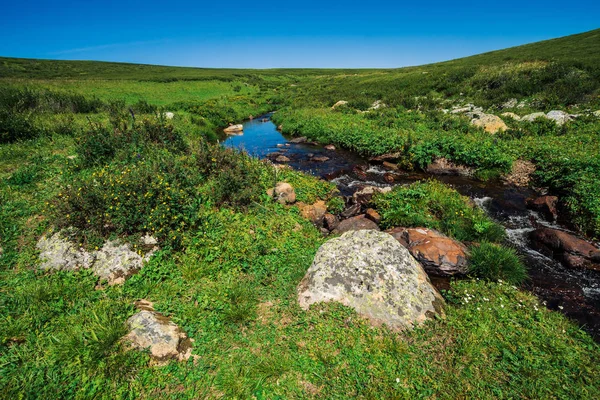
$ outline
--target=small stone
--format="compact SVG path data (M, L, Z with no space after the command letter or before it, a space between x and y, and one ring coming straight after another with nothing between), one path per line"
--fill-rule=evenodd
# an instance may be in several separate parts
M243 126L242 124L239 124L235 125L231 125L223 130L225 131L223 132L230 134L237 134L243 132Z
M302 203L298 203L298 207L303 218L310 220L314 225L319 226L322 224L324 216L327 211L327 207L325 202L320 200L311 205L309 205Z
M339 224L339 222L338 218L334 215L330 213L326 213L323 219L324 225L327 229L331 231L335 229Z
M324 162L329 160L329 157L323 156L315 156L311 158L311 161L316 162Z
M290 143L297 144L299 144L307 142L307 137L303 136L301 137L295 138L290 140Z
M294 188L290 184L286 182L278 182L275 187L267 190L267 194L271 197L274 197L279 203L284 205L289 204L293 204L296 200L296 196Z
M360 213L361 208L361 204L354 204L348 207L340 214L342 218L348 218L356 215Z
M393 170L395 171L399 169L398 165L387 161L384 161L382 165L383 165L383 167L389 170Z
M546 114L545 114L542 112L535 112L537 113L532 113L524 116L522 117L521 118L522 121L532 122L539 118L546 118Z
M327 151L328 150L332 151L337 149L336 148L334 145L330 144L331 145L327 145L324 147Z
M375 223L378 224L381 222L381 217L379 213L375 210L371 208L368 208L365 213L366 217Z
M283 155L280 155L275 158L276 163L277 162L282 163L286 163L291 161L291 159Z
M349 231L364 230L374 230L379 231L380 229L376 223L366 218L365 215L361 215L343 220L339 224L332 233L335 234L341 234Z
M331 107L331 109L335 109L340 106L347 105L348 103L347 101L341 100L337 102Z

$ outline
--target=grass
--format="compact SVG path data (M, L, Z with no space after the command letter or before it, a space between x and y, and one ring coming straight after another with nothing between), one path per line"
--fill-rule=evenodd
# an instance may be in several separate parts
M372 327L347 307L325 303L303 312L296 303L296 288L325 237L293 207L287 208L272 201L264 192L280 180L294 185L299 202L326 201L330 210L340 212L344 204L332 184L289 169L279 169L214 144L218 128L273 109L286 131L298 132L324 142L332 142L371 155L400 150L403 167L421 168L439 155L473 167L485 175L508 171L516 158L532 159L538 167L537 181L560 193L579 227L593 235L598 233L598 120L584 117L560 129L543 122L509 123L509 131L493 137L471 127L466 119L439 111L448 102L476 101L492 110L509 95L528 100L526 111L557 106L574 111L573 99L581 109L597 107L597 30L583 35L441 64L396 70L217 70L106 63L12 59L0 59L3 92L0 98L0 294L0 398L432 398L600 398L598 385L600 346L563 315L546 309L529 293L496 281L517 282L523 277L511 250L501 247L503 231L453 190L436 182L421 182L375 198L385 226L429 226L463 241L482 242L471 250L472 273L489 279L452 282L452 290L444 293L448 303L447 318L433 320L408 333ZM162 248L140 272L121 285L97 289L97 278L88 271L41 273L35 243L44 232L64 226L76 226L80 245L93 246L114 237L133 242L148 230L160 238ZM134 314L134 300L146 298L192 337L194 359L151 368L148 353L125 349L121 342L127 318ZM326 109L343 98L351 104L334 112ZM364 113L376 99L384 101L388 107ZM166 121L161 112L172 111L176 118ZM574 70L581 79L563 81ZM537 85L520 85L533 78ZM560 50L568 45L571 56ZM562 96L568 88L574 96Z

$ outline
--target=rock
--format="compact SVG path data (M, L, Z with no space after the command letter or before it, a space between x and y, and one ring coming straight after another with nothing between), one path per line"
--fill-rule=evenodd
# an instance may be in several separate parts
M141 243L143 246L152 247L151 251L147 252L144 257L130 249L128 244L122 244L117 241L107 241L99 251L87 252L83 249L78 249L60 233L56 233L49 239L45 236L38 241L37 247L40 251L41 269L46 270L61 270L72 271L91 268L95 275L104 280L108 281L109 285L119 284L124 282L126 278L139 271L158 248L156 239L150 236L141 238L150 244Z
M386 107L386 103L385 105L381 100L376 100L369 108L369 110L376 110L380 108Z
M367 178L366 167L358 165L353 167L352 172L356 174L359 178L364 180L365 179Z
M427 166L426 171L431 174L438 175L453 175L468 176L472 176L474 173L473 169L462 165L458 165L443 157L435 159L432 163Z
M154 246L158 244L158 240L154 237L148 234L145 234L140 240L141 243L146 246Z
M375 210L371 208L368 208L365 213L366 218L367 218L374 222L374 223L379 224L381 221L381 215Z
M341 100L337 102L331 107L332 110L338 108L336 107L342 106L348 104L348 102L343 100Z
M557 210L558 197L554 196L542 196L535 199L527 199L527 205L529 208L539 212L549 221L554 221L556 218L558 213Z
M267 190L267 194L272 197L281 204L285 205L288 204L293 204L296 200L296 196L294 188L290 184L286 182L278 182L275 187Z
M572 119L571 115L563 111L559 110L552 110L546 114L546 118L555 121L555 123L559 125L563 125L567 122L568 122Z
M535 165L529 161L521 160L516 160L513 164L511 173L502 177L502 178L507 184L511 184L518 187L524 187L528 186L531 180L531 176L535 171Z
M141 350L149 349L154 364L163 365L167 364L169 360L185 361L191 356L191 341L183 331L174 323L168 318L153 310L149 302L150 306L145 305L143 309L129 318L127 324L130 331L124 338L133 348Z
M283 155L280 155L275 158L276 163L277 162L282 163L286 163L291 161L291 159Z
M387 170L392 170L396 171L400 169L399 168L398 165L387 161L384 161L382 164L384 168L389 169Z
M387 153L379 156L373 157L372 156L369 160L373 162L380 162L389 161L391 162L396 161L401 158L402 158L402 153L398 152L394 152L396 153Z
M363 215L352 217L344 220L340 222L338 226L334 229L333 234L341 234L349 231L366 230L374 230L379 231L379 228L376 223L368 219Z
M83 249L78 249L67 239L63 237L63 234L59 232L50 237L43 236L38 242L36 247L40 252L39 258L41 262L40 269L45 270L58 270L73 271L90 268L93 262L94 257Z
M600 110L598 110L592 113L594 116L595 116L600 118Z
M471 120L471 124L475 126L483 128L486 132L494 134L498 132L507 130L509 128L500 117L490 114L480 114Z
M172 112L165 112L163 115L166 119L170 120L174 118L174 113Z
M130 249L128 244L121 244L117 241L107 241L100 250L95 253L95 260L92 267L93 272L101 279L107 280L109 285L121 284L128 277L139 271L143 265L143 258L138 254Z
M513 108L517 107L518 103L518 101L516 98L512 98L502 104L502 108Z
M562 264L570 268L584 268L600 271L600 250L590 243L573 235L563 231L546 227L541 227L531 232L529 237L533 248L548 256L556 259L562 262Z
M284 144L277 144L276 147L279 148L283 148L284 146Z
M298 137L290 140L290 143L297 144L299 144L307 142L307 137L303 136L302 137Z
M546 118L546 114L545 114L542 112L535 112L537 113L532 113L521 117L521 120L524 121L532 122L539 118Z
M310 161L317 162L324 162L329 160L331 158L324 156L313 156L310 160Z
M239 124L235 125L231 125L224 129L224 132L227 133L232 133L234 134L243 132L243 126L242 124Z
M467 105L460 107L462 106L457 106L453 107L452 111L449 111L453 114L470 113L481 113L483 112L483 108L475 106L476 105L471 104L467 104Z
M521 119L522 118L518 115L514 113L510 112L505 112L501 114L504 117L512 118L513 120L520 121Z
M393 174L389 173L384 173L383 178L387 183L393 183L395 180L395 178Z
M334 215L330 213L326 213L323 218L323 223L325 228L326 228L330 231L334 230L339 224L339 222L338 218Z
M353 199L354 203L359 204L369 204L373 196L377 193L386 193L391 191L393 189L390 187L385 187L381 188L373 186L366 186L353 194Z
M313 263L298 286L298 301L301 308L306 310L314 303L334 301L352 308L376 326L384 324L394 330L410 329L436 316L444 316L444 300L430 282L425 272L407 250L388 234L371 230L348 232L338 238L332 239L322 245L315 256Z
M419 261L428 273L439 276L450 276L467 274L467 267L468 249L461 243L435 230L424 228L395 228L388 231L398 242L408 249L412 256Z
M265 123L263 122L267 122L270 120L267 118L263 118L262 117L261 122Z
M343 218L348 218L356 215L360 213L361 209L361 205L359 204L353 204L345 209L340 215Z
M336 147L335 146L330 144L331 145L327 145L323 147L327 150L333 151L331 150L336 150Z
M323 219L327 211L327 207L325 201L318 201L313 204L309 205L302 203L298 203L299 210L303 218L310 220L314 225L321 226L323 222Z
M277 130L282 131L283 128L282 125L278 125L277 128Z

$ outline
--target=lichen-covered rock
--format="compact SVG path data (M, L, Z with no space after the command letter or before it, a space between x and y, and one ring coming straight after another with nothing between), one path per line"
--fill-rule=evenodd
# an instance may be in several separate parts
M127 324L130 331L124 339L130 343L132 347L140 350L149 349L152 358L155 364L162 365L173 359L181 361L189 358L191 354L191 342L180 328L168 318L157 312L152 310L151 303L150 306L146 306L127 320Z
M331 107L331 109L335 109L340 106L347 105L348 103L348 101L341 100L337 102Z
M511 118L517 121L520 121L521 119L521 117L515 113L511 112L505 112L501 114L504 118L505 117Z
M556 124L560 125L564 125L565 123L570 121L573 117L569 114L563 111L559 110L552 110L546 114L546 118L550 120L553 120Z
M387 324L393 330L409 329L437 315L444 316L443 298L431 284L423 269L404 247L388 234L371 230L349 232L322 245L315 256L313 263L298 287L298 300L300 307L306 310L314 303L334 301L355 309L358 314L367 318L375 325Z
M77 247L60 233L56 233L50 237L44 236L37 242L37 247L40 252L39 258L41 262L40 269L45 270L59 270L74 271L80 269L85 269L90 267L94 259L93 255Z
M124 282L126 278L139 271L143 265L143 257L131 250L127 244L121 244L117 241L107 241L99 251L95 252L95 260L92 266L93 272L101 279L107 280L110 285L119 284Z
M337 227L333 230L332 234L341 234L349 231L366 230L374 230L378 231L379 229L378 225L370 219L367 219L365 215L361 215L346 219L340 222Z
M504 122L500 117L490 114L478 114L471 120L471 124L475 126L483 128L486 132L494 134L500 131L504 131L508 129L507 125Z
M296 196L294 188L289 183L285 182L278 182L275 187L267 190L267 194L272 197L280 203L284 205L289 204L293 204L296 200Z
M545 114L542 112L535 112L537 113L532 113L524 116L520 119L523 121L525 121L532 122L539 118L546 118L546 114Z

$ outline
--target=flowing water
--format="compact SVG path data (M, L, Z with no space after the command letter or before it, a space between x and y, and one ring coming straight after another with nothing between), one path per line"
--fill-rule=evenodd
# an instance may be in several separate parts
M536 224L569 231L565 227L548 222L526 207L526 199L539 194L530 189L510 187L498 182L482 182L467 177L444 175L433 175L421 172L407 172L389 171L378 165L369 164L368 160L352 152L338 149L330 151L315 143L290 144L292 137L283 136L270 120L270 113L245 123L243 134L223 137L223 146L242 149L256 157L273 159L280 155L287 157L291 167L334 182L345 197L367 185L380 187L407 184L424 179L436 179L454 187L460 193L469 197L493 218L505 227L509 241L522 255L528 268L530 280L524 285L542 300L548 308L559 311L576 321L597 340L600 340L600 271L568 269L558 262L545 256L531 248L527 239ZM443 279L431 279L436 286L445 286L449 283ZM317 157L327 157L327 161L313 161Z

